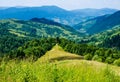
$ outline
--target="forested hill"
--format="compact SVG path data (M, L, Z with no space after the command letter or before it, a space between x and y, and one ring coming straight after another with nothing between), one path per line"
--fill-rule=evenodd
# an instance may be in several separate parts
M58 23L44 18L34 18L28 21L21 20L15 19L8 19L0 20L0 51L1 55L3 53L7 53L12 50L17 48L22 45L27 41L31 39L35 39L52 37L60 37L65 38L71 40L80 40L80 39L83 34L81 34L72 28L72 27Z
M109 30L106 32L106 36L108 35L107 39L106 37L105 39L102 44L104 47L111 48L116 48L120 50L120 25L113 28L114 29Z
M73 26L75 29L79 31L84 33L88 33L88 31L92 30L90 28L94 26L94 24L98 23L99 22L103 22L101 21L110 15L103 15L105 16L100 16L92 19L86 20L88 21L80 22L80 23Z
M29 20L33 22L43 23L44 24L57 26L62 27L70 31L74 31L73 27L71 27L67 25L62 24L51 20L44 18L33 18ZM77 33L78 33L78 32L77 31Z
M53 22L55 21L48 20L44 18L38 19L37 17L36 19L32 19L28 21L14 19L10 19L2 20L0 22L0 27L3 31L3 29L9 33L16 35L20 37L36 38L47 37L61 37L69 39L78 39L83 35L81 34L72 28L73 27L67 26L59 23Z
M120 11L117 12L109 16L102 20L102 22L97 23L92 27L89 29L93 29L88 32L90 33L94 33L103 31L111 28L117 25L120 25Z
M93 60L101 62L105 62L110 64L114 64L116 61L120 61L118 60L120 57L120 51L116 50L117 49L113 49L101 48L85 44L82 44L76 43L72 41L66 39L60 38L62 39L58 38L44 38L42 39L37 40L32 40L28 42L27 42L22 46L21 46L15 50L12 51L8 54L9 58L13 58L11 59L17 58L22 59L31 57L35 60L36 60L42 56L45 55L46 52L50 50L57 44L62 47L62 49L68 52L76 54L82 56L84 56L84 59L91 60Z
M120 49L120 25L118 25L114 27L113 28L100 33L95 34L88 37L87 37L80 42L83 43L84 43L98 46L103 47L116 49Z
M105 31L106 30L110 29L117 25L120 25L120 11L117 12L111 15L107 15L95 18L82 23L80 23L76 25L75 24L75 28L80 29L84 29L87 33L92 34L93 34Z

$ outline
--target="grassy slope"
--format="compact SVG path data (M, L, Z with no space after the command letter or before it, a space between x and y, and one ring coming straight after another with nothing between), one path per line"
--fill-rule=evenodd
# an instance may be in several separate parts
M23 60L25 61L23 61L17 62L19 61L14 60L7 63L3 62L1 62L0 67L0 82L120 82L120 79L118 75L116 74L120 72L119 67L117 67L93 61L88 61L80 59L83 58L83 57L63 51L57 44L52 50L47 52L46 55L45 55L39 59L39 60L34 63ZM44 62L43 64L43 61L46 61L54 58L63 57L63 56L66 58L60 58L58 62L57 60L58 60L57 58L55 62ZM73 58L74 60L71 59ZM113 71L115 70L116 72ZM69 57L71 58L68 58Z
M60 46L56 45L57 46L54 46L52 50L48 51L44 56L39 59L39 61L45 62L46 61L54 61L67 60L71 60L75 59L73 60L78 59L83 59L83 57L78 55L69 53L64 51Z
M49 51L37 61L38 63L43 62L41 63L45 62L44 63L48 62L46 63L51 62L64 63L65 65L69 64L67 65L73 65L71 64L78 65L78 67L81 63L85 63L96 68L100 68L101 69L107 66L109 66L109 68L116 72L116 73L120 75L120 68L116 66L110 65L103 63L95 61L90 61L84 60L84 58L85 57L81 56L67 52L64 51L60 46L56 45L57 46L54 46L52 50Z

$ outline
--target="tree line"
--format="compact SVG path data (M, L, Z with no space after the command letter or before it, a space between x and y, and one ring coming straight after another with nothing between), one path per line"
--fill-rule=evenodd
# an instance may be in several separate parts
M104 62L109 64L113 64L120 65L120 51L116 49L110 48L105 48L97 47L92 45L84 44L76 43L78 42L68 40L63 38L58 38L59 37L55 38L47 38L35 39L27 42L22 46L18 47L17 49L11 50L7 56L11 59L17 58L21 59L26 58L33 57L33 60L36 60L42 56L48 51L52 49L52 47L56 45L57 44L61 46L64 50L68 52L77 54L85 57L84 58L84 59L89 60L93 60L101 62Z

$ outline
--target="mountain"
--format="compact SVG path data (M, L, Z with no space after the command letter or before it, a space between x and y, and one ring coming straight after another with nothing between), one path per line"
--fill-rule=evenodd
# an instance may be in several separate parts
M95 17L104 15L108 14L112 14L118 10L114 9L106 8L99 9L95 9L87 8L85 9L81 9L73 10L72 12L76 13L80 13L85 16L85 15L90 16L95 16Z
M35 17L40 18L45 18L53 20L57 22L69 25L73 25L85 20L89 19L90 18L91 18L101 15L101 14L98 15L98 12L97 11L100 9L96 10L93 11L96 11L96 16L95 14L88 15L91 13L92 12L87 10L93 10L91 9L78 10L81 12L76 12L76 10L69 11L56 6L43 6L39 7L13 7L7 8L0 10L0 19L5 19L12 18L24 20L28 20ZM106 12L101 13L104 14L110 14L115 12L116 11L118 10L114 10L114 9L108 12L107 10L111 10L110 9L106 9L106 11ZM85 12L86 11L87 11L89 12ZM86 13L90 13L88 14Z
M66 14L69 13L65 10L55 6L44 6L40 7L22 7L24 8L20 7L11 7L4 10L2 10L1 14L2 16L0 18L9 18L24 19L29 19L35 17L50 17L59 16L60 15L61 13L63 17L64 15L62 14L66 13ZM59 13L60 13L60 14L56 14Z
M45 18L33 18L29 20L31 21L41 23L42 23L50 25L62 26L63 25L57 22L55 22L51 20L49 20ZM67 26L67 25L66 24L66 26Z
M82 43L88 43L89 44L98 46L107 48L120 49L120 40L119 42L120 36L120 25L116 25L118 26L115 26L112 28L108 30L95 34L85 38L82 40Z
M13 19L8 19L0 20L0 56L6 54L4 53L8 53L8 52L13 50L19 47L20 46L21 46L26 42L32 39L46 38L50 37L53 38L57 37L70 39L71 40L75 40L79 41L83 35L83 34L80 33L73 29L72 27L58 23L44 18L33 18L30 20L26 20L28 21L23 20Z
M114 14L101 16L96 18L94 18L84 22L82 22L74 26L74 28L80 31L81 30L82 30L90 34L93 34L98 33L104 31L108 29L110 29L115 26L118 25L120 25L120 17L119 19L120 15L120 11L116 12Z
M0 10L3 10L9 8L7 7L0 7Z
M106 18L106 17L110 15L103 15L105 16L100 16L92 19L86 20L88 21L80 22L80 23L73 26L74 28L75 29L79 31L80 32L84 33L88 33L89 30L87 29L90 29L93 25L94 27L94 23L95 24L98 22L102 22L102 20Z
M73 18L74 14L72 14L72 13L68 11L63 9L56 6L42 6L40 7L11 7L0 11L1 12L0 15L0 19L17 18L15 19L19 19L26 20L36 17L39 18L43 18L44 17L49 19L56 20L58 22L66 23L64 22L66 21L67 23L68 19L66 19L72 16Z
M116 49L120 49L120 25L116 26L110 30L108 30L102 33L101 35L106 36L104 40L103 38L103 42L99 45L105 46L104 47Z
M12 19L1 20L0 22L0 26L2 30L3 30L3 29L9 33L16 35L20 37L26 37L33 38L48 37L63 37L61 38L65 37L63 38L75 39L79 37L79 38L83 35L81 34L72 28L72 27L58 23L51 20L50 20L43 18L33 18L33 19L26 21L22 20Z

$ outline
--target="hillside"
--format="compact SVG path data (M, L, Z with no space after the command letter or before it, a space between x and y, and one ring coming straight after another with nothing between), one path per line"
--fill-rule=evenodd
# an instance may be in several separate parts
M82 33L88 33L89 30L92 30L90 29L93 25L94 27L94 23L95 24L98 22L102 22L102 20L106 18L106 17L110 15L103 15L105 16L100 16L92 19L86 20L88 21L80 22L80 23L73 26L74 28L75 29Z
M43 61L55 61L56 60L60 61L60 60L66 60L66 59L69 59L69 60L72 59L73 60L73 59L82 59L83 57L80 56L84 56L84 59L86 59L86 60L94 60L94 61L104 62L104 63L113 64L114 65L120 66L120 62L119 61L120 61L120 55L119 54L120 54L120 51L115 49L103 48L102 47L98 47L98 46L87 45L87 44L80 44L73 41L70 41L71 40L63 39L63 38L60 39L60 38L42 38L42 39L35 39L35 40L32 40L25 43L25 44L17 48L16 50L13 50L8 54L8 57L9 59L16 59L16 58L21 60L22 59L32 58L35 62L37 59L42 58ZM53 48L53 46L55 46L57 44L61 46L61 48L57 46ZM79 54L76 56L75 55L72 55L72 54ZM69 54L68 53L66 53L64 51L66 51L69 52ZM49 55L49 53L53 54L53 55ZM53 54L53 53L59 53L59 54ZM45 52L49 51L48 53ZM73 53L70 55L70 53ZM47 59L44 59L44 58L47 58ZM61 51L59 51L61 49ZM50 52L49 50L51 50ZM63 52L61 52L62 50ZM66 56L64 56L66 54ZM63 50L65 50L63 51ZM53 48L53 49L52 49ZM51 49L52 49L52 50ZM46 54L45 53L46 53ZM56 58L55 58L56 57Z
M99 34L100 35L102 35L97 39L101 40L100 39L101 36L101 39L104 35L104 38L102 42L103 43L98 44L101 45L104 47L111 48L115 49L113 48L118 49L120 49L120 40L119 42L120 36L120 25L119 25L117 26L116 26L113 28L104 32Z
M79 55L69 53L64 51L61 47L56 44L52 49L53 50L48 51L45 55L41 57L38 61L43 62L52 62L57 61L70 60L78 60L83 59L83 57Z
M0 10L1 14L0 12L0 19L5 19L12 18L24 20L28 20L35 17L40 18L44 17L45 18L53 20L57 22L69 25L73 25L78 23L84 20L88 19L92 17L100 16L101 14L102 12L102 15L109 14L111 14L115 12L116 11L118 10L114 9L108 9L104 10L104 12L99 10L102 10L100 9L88 9L78 10L81 12L76 12L76 10L69 11L56 6L42 6L40 7L16 7L2 8L2 10ZM94 13L93 13L92 14L91 11L93 12L94 11ZM88 12L89 13L91 13L89 16ZM100 14L98 14L99 12Z
M0 82L120 82L120 0L1 0L0 3Z
M24 45L24 43L32 39L46 38L50 37L53 38L58 37L62 38L66 38L70 40L77 40L82 39L80 38L84 35L80 33L73 29L72 27L58 23L44 18L34 18L32 19L27 21L23 20L13 19L8 19L0 20L0 57L3 53L5 54L19 47L20 46Z
M49 51L42 57L37 61L36 62L32 62L29 58L29 60L24 60L20 61L16 60L12 60L8 62L4 61L1 62L0 67L0 81L3 82L7 81L14 82L26 82L24 81L31 82L62 82L60 81L65 82L97 82L119 82L120 80L120 67L112 66L113 65L108 65L103 63L92 61L90 61L82 60L80 56L63 51L57 44L53 49ZM61 60L56 60L53 62L46 62L42 63L40 62L45 60L43 59L48 59L48 53L50 57L55 58L57 57ZM61 56L68 56L72 58L74 59L72 59L66 58L66 59L59 57ZM76 58L76 59L73 57L80 57L80 59Z
M91 36L87 37L86 37L85 41L86 39L85 43L87 43L99 46L109 48L113 48L120 49L119 45L120 45L119 39L120 37L120 25L118 25L114 27L113 28L100 33L95 34Z
M91 66L89 67L93 67L96 69L94 70L100 69L100 70L105 68L106 70L106 66L108 68L109 66L109 70L113 71L114 72L119 75L120 75L120 68L119 70L120 67L115 66L111 65L106 65L108 64L98 62L96 61L92 61L84 60L84 57L76 54L74 54L64 51L62 47L60 47L57 43L53 48L40 58L35 62L35 64L42 63L42 64L45 63L54 63L58 65L59 66L69 66L67 67L71 66L70 67L73 65L74 66L78 66L78 67L82 65L83 65L84 68L84 65L88 65L88 67Z
M39 19L39 22L36 22L36 21L32 19L28 21L13 19L0 20L0 27L9 33L16 35L20 37L36 38L45 37L59 37L71 39L81 38L79 37L83 35L81 34L72 28L73 27L68 26L58 23L57 23L53 21L47 20L49 19L41 18L42 19L37 18L36 20L38 21Z
M80 29L78 30L82 29L86 31L87 33L92 34L93 34L105 31L106 30L113 28L115 26L120 25L120 18L119 20L120 15L120 11L117 12L111 15L108 15L95 18L87 21L79 24L74 26L76 27L74 28Z

